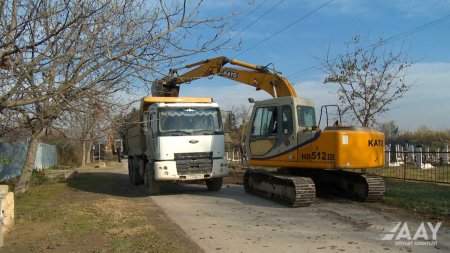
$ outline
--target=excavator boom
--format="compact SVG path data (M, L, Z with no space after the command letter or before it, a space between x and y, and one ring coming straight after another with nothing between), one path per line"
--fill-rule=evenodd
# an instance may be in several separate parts
M260 66L224 57L218 57L186 65L180 68L170 70L168 75L161 79L155 80L152 87L152 94L155 96L178 96L180 84L187 83L197 79L216 75L254 87L258 90L263 90L270 94L273 98L289 96L296 98L297 94L291 83L285 78L274 71L269 71L268 66ZM228 63L232 65L242 67L240 68L225 67ZM182 74L178 72L185 69L192 69Z

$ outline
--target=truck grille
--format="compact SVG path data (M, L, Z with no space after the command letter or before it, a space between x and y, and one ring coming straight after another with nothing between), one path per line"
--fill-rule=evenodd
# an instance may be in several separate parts
M211 159L212 157L212 152L194 152L190 153L175 153L174 156L175 160L193 159Z
M204 174L212 172L212 152L196 152L194 153L175 153L174 155L176 163L177 168L177 172L179 175L194 174Z

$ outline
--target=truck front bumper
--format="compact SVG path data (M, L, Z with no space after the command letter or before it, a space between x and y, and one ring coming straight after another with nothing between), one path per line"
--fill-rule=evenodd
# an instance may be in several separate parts
M154 163L155 179L157 181L181 181L200 180L213 178L224 177L228 175L228 163L226 159L212 159L212 168L209 172L205 173L195 173L179 174L177 168L176 161L158 161Z

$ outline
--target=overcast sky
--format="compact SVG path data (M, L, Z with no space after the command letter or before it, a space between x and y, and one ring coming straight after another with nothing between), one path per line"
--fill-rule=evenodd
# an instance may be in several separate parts
M324 104L337 103L337 97L332 92L334 87L323 84L324 74L317 66L329 47L331 56L345 53L345 43L356 35L361 35L364 46L374 43L380 38L388 38L412 31L406 36L386 45L387 49L396 52L402 49L407 52L410 60L417 62L407 71L407 81L414 85L404 98L392 105L392 111L377 119L381 122L395 121L401 130L414 130L422 126L427 126L434 129L450 129L450 0L444 0L389 0L384 1L356 0L337 0L329 2L328 0L258 0L249 5L250 0L206 1L201 11L201 16L226 16L244 10L242 15L235 17L235 23L227 33L231 36L236 36L235 41L242 39L241 51L224 49L214 54L206 54L193 59L193 61L222 55L259 65L274 64L277 70L282 72L294 85L300 97L314 99L317 108ZM203 96L212 97L225 109L233 105L248 104L247 98L263 99L269 96L252 88L216 76L213 80L202 79L182 87L181 96ZM325 4L324 7L301 20L299 19ZM415 29L429 23L423 30Z

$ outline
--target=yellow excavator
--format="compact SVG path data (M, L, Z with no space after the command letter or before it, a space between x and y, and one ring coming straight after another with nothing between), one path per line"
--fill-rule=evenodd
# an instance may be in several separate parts
M314 104L311 100L299 98L292 84L279 73L264 66L260 66L224 57L218 57L190 64L180 68L170 70L168 75L152 83L152 96L178 97L180 85L205 77L219 76L252 86L259 90L264 90L274 98L261 101L253 101L254 105L245 139L245 149L249 166L244 175L244 187L246 192L275 200L292 207L307 206L313 202L317 191L322 192L343 194L364 201L375 201L383 198L385 191L384 181L381 177L360 172L384 166L384 134L367 127L341 126L340 119L328 127L328 106L322 106L318 124ZM327 118L327 125L322 131L319 127L322 116ZM239 67L226 67L226 63ZM183 69L186 73L178 73Z

